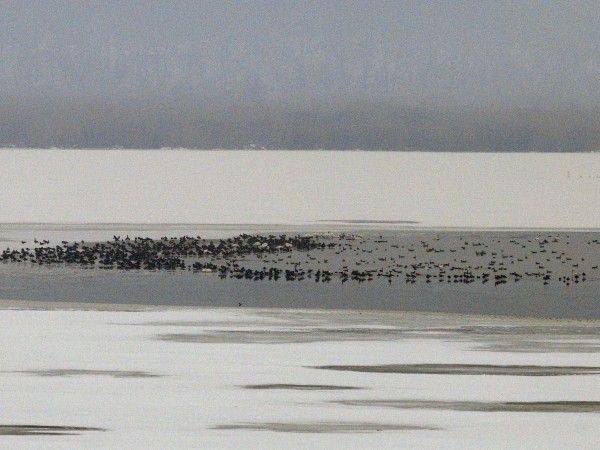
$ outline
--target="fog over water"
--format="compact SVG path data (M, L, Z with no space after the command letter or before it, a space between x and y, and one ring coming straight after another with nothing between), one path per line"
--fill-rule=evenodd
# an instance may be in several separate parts
M74 0L34 0L25 2L9 0L2 2L0 46L4 63L0 75L4 92L44 93L55 92L87 96L161 92L274 100L318 99L323 95L335 99L393 98L419 104L451 101L462 104L497 103L526 106L532 101L591 102L597 106L600 99L596 86L599 80L600 36L597 31L600 9L598 2L546 0L475 2L459 0L450 2L365 0L353 1L276 0L174 1L89 2Z
M2 222L36 222L225 223L300 224L324 220L363 221L413 221L418 223L398 226L451 227L501 227L600 228L600 154L571 154L346 152L200 151L7 150L0 150L0 206Z
M356 1L272 0L86 2L77 0L5 0L0 17L0 145L21 147L236 148L253 145L275 149L370 149L460 151L591 151L600 149L599 113L600 51L600 7L597 2L546 0L475 2L459 0L450 2L363 0Z

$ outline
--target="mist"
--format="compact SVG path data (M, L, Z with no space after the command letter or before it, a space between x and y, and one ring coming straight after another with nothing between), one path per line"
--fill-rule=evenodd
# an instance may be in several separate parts
M242 0L220 1L10 1L1 1L0 34L0 145L25 147L226 148L256 147L299 149L362 149L474 151L595 151L599 148L600 74L600 5L591 1L343 1Z

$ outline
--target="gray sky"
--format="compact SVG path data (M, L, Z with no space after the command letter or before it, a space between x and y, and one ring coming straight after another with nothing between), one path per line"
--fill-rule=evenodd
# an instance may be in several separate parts
M228 99L245 98L268 101L342 101L367 98L399 100L413 104L530 106L576 104L592 106L600 105L600 2L583 0L463 1L301 1L297 0L227 1L102 1L8 0L0 2L0 93L32 96L54 94L79 97L135 95L194 95Z

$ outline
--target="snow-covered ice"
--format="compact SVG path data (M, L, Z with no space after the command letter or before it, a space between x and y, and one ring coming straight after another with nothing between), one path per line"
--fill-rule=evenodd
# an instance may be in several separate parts
M0 149L0 204L3 222L236 223L303 224L320 220L378 220L417 221L420 226L443 227L505 227L600 228L600 153L553 154L535 153L439 153L300 151L202 151L168 150L137 151Z
M597 448L600 442L597 431L600 424L600 333L597 322L555 321L409 313L392 313L347 311L232 309L185 309L45 304L4 301L0 316L2 355L0 425L64 426L101 428L69 435L1 435L3 448L454 448ZM434 364L447 368L461 365L473 374L442 374L366 372L317 368L321 366L368 366ZM595 372L578 375L523 376L524 366L568 368ZM515 366L511 375L477 375L477 366Z

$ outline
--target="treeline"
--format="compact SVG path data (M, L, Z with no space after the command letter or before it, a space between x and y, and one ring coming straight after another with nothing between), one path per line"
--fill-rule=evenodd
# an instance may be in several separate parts
M343 104L275 105L247 102L221 102L186 98L174 99L66 100L62 98L30 99L4 99L0 106L0 145L5 147L62 148L148 148L235 149L253 147L272 149L337 149L449 151L596 151L600 149L600 111L589 109L502 109L488 108L452 109L402 106L380 102L351 102Z

